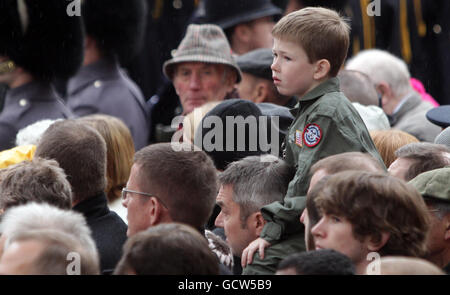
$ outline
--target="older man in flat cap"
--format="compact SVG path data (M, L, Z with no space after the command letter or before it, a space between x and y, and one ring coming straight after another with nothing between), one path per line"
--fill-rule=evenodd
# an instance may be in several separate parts
M427 259L442 268L448 274L450 274L450 182L450 166L433 170L423 173L419 175L409 182L420 192L428 207L431 217L431 226L427 241L428 255Z

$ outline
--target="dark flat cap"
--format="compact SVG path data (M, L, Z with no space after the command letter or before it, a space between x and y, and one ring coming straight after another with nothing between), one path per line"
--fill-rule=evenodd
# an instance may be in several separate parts
M417 189L422 196L426 198L430 198L440 200L446 202L450 202L450 187L449 183L450 175L450 167L446 167L425 172L417 176L409 182L411 184Z
M262 48L260 49L256 49L238 57L236 61L241 71L262 78L272 81L272 74L271 65L273 61L272 49Z
M426 113L426 116L429 121L436 125L440 126L444 128L450 126L450 105L442 105L444 106L437 107L430 110Z

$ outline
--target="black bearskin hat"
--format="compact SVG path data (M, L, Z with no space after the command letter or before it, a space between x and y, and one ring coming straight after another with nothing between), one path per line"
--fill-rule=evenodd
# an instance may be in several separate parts
M64 0L0 0L0 55L8 57L18 65L32 74L36 79L49 80L55 77L67 78L73 75L78 69L83 59L83 30L81 17L69 16L67 12L67 7L71 2Z
M121 64L127 63L138 53L142 46L147 14L147 6L145 0L84 0L82 7L82 13L85 25L86 34L95 39L103 54L108 55L116 55Z

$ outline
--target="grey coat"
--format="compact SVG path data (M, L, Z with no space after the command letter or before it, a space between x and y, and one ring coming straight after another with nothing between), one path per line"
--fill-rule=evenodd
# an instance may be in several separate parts
M0 115L0 150L8 149L15 146L15 138L18 131L23 128L37 121L45 119L50 119L69 118L74 116L68 107L66 107L63 101L59 98L51 85L44 82L34 81L24 85L8 90L6 95L4 107Z
M149 126L148 113L143 96L140 90L132 80L121 70L116 62L103 59L95 63L82 67L76 75L69 80L68 87L68 105L77 116L84 116L97 113L105 114L117 117L123 120L130 130L134 141L135 149L138 150L148 144L149 132Z
M414 92L403 104L393 117L394 121L390 124L393 129L398 129L408 133L414 136L421 141L434 142L435 137L440 133L441 129L440 127L431 123L426 117L426 112L434 107L428 102L422 100L419 94Z

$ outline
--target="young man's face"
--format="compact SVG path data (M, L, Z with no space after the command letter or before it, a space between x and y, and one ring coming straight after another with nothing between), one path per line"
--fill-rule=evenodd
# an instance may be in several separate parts
M271 66L274 83L280 93L287 96L298 95L296 96L301 97L318 84L313 78L316 64L310 63L306 53L301 46L293 42L276 38L274 38L274 42L273 49L274 59Z
M206 103L212 101L219 101L224 99L227 93L233 89L234 85L233 78L236 78L230 69L225 77L224 75L225 67L224 65L199 62L187 62L176 65L176 67L173 79L173 83L183 108L183 114L188 114L195 108L201 106Z
M247 247L249 243L256 239L258 236L255 231L255 228L250 225L248 221L245 224L245 229L242 225L240 214L240 206L232 200L233 192L232 185L222 185L216 198L216 202L221 208L221 213L216 217L215 226L224 228L225 234L227 238L226 240L232 251L233 255L241 257L243 250Z
M333 249L347 256L356 264L364 260L365 261L369 252L367 244L356 239L353 233L353 226L349 221L342 217L327 214L323 214L322 218L319 221L311 230L315 243L315 250L324 249Z
M127 215L128 225L127 236L130 237L141 231L145 230L150 227L150 208L151 202L148 201L149 197L142 195L134 193L126 193L126 198L122 200L122 205L127 208ZM139 172L139 166L134 163L131 169L129 178L126 189L135 191L140 192L144 192L140 186L138 182Z

